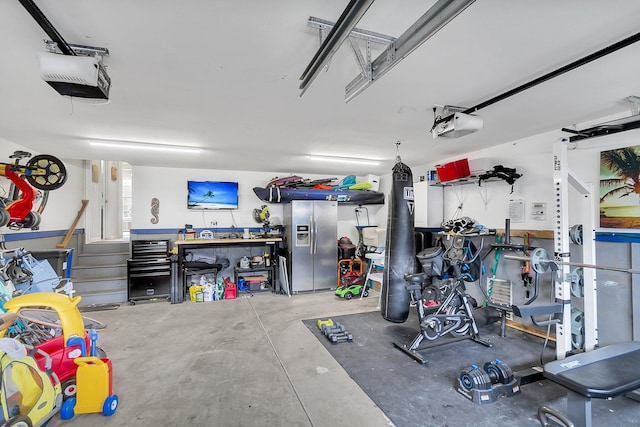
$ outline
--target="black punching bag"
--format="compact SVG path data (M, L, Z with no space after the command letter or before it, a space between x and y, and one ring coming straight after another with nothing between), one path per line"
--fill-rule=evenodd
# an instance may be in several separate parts
M381 312L384 319L391 322L400 323L405 322L408 318L410 306L410 294L406 288L407 284L403 275L415 272L414 207L413 179L411 169L401 161L398 155L392 173L392 186L389 201L389 211L387 223L385 265L381 293Z

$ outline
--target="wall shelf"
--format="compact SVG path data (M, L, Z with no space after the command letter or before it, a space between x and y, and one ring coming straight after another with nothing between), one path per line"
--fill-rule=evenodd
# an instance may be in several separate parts
M430 186L437 187L444 187L459 186L464 185L475 184L479 185L479 175L470 175L470 176L449 181L443 182L439 182L431 183ZM492 177L482 181L483 183L487 182L504 181L500 178L496 177Z

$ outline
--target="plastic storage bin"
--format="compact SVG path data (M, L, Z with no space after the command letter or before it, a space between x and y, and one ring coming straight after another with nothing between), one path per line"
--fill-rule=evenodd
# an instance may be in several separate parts
M441 182L445 182L454 180L470 176L470 171L468 161L465 157L465 159L458 160L444 164L435 166L439 178Z

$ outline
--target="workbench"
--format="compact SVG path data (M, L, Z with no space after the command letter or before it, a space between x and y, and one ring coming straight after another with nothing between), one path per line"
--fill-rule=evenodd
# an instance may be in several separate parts
M178 269L182 277L183 294L186 296L187 286L187 278L184 272L184 267L186 251L195 249L218 248L255 247L265 247L271 261L271 267L265 267L265 271L270 270L272 274L271 280L272 282L271 290L276 293L280 292L280 286L278 278L278 256L280 245L283 239L280 237L269 237L271 238L229 239L206 239L184 240L178 240L173 243L177 249L178 263ZM252 271L259 271L255 267Z

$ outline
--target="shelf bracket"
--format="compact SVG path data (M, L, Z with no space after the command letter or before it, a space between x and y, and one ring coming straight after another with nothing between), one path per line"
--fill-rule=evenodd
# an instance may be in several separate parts
M482 200L484 204L485 210L487 209L489 200L488 197L488 193L487 188L485 185L484 187L479 185L478 188L479 193ZM483 188L484 190L484 195L483 192Z

